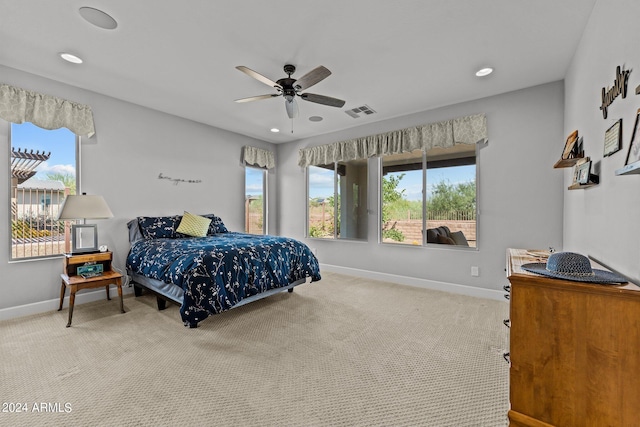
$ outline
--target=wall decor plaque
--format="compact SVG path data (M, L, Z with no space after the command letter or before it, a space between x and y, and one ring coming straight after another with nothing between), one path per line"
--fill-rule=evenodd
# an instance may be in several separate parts
M617 66L616 71L616 77L612 87L608 88L603 87L601 92L602 96L602 105L599 107L602 111L604 120L608 117L608 108L619 95L622 95L622 98L626 98L627 92L627 86L631 70L624 70L624 66Z
M605 133L604 148L604 157L609 156L621 149L622 137L622 119L618 119Z

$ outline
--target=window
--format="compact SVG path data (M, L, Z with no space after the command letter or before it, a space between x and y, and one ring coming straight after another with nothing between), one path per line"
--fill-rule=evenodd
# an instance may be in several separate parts
M245 232L252 234L266 234L266 200L265 196L266 192L266 182L267 170L246 166L245 169Z
M11 259L15 260L55 255L70 251L65 246L65 233L69 233L69 227L65 227L65 222L55 221L66 194L76 194L78 163L79 138L68 129L46 130L29 123L10 125L10 179L11 185L9 202L11 229Z
M367 233L367 188L368 176L367 159L325 165L309 166L307 170L307 177L308 205L307 209L308 225L307 237L334 239L366 239Z
M381 232L382 242L412 245L439 244L447 244L459 246L476 246L477 213L476 170L476 146L460 144L449 148L434 148L425 154L420 150L414 152L383 156L381 160L381 197L382 205Z

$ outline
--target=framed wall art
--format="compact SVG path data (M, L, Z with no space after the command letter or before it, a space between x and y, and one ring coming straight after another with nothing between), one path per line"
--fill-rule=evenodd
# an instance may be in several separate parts
M580 166L584 163L590 160L590 157L585 157L587 158L579 159L574 168L573 175L572 185L580 184L579 183L579 178Z
M570 155L578 138L578 130L574 130L568 137L565 143L565 146L562 155L561 159L566 159L570 158Z
M637 135L638 131L640 116L640 109L637 109L636 117L629 148L625 164L625 166L636 162L640 161L640 136Z
M591 161L587 161L583 163L580 163L582 164L576 166L577 172L577 183L583 185L589 183L590 174L591 170Z
M604 156L606 157L611 155L621 149L622 139L622 119L618 119L605 133L604 148Z

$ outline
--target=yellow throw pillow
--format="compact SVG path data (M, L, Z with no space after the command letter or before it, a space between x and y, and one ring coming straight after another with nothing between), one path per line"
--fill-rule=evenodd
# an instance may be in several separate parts
M195 237L202 237L206 236L210 224L212 220L201 216L191 214L188 212L184 212L182 219L176 231L183 234Z

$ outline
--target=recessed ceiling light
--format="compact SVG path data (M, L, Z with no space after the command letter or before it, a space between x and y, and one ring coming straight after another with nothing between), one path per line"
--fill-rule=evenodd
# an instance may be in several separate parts
M59 54L61 58L68 62L76 64L80 64L83 63L83 60L77 56L69 53L63 52Z
M107 29L115 29L118 25L114 18L109 15L101 10L89 7L80 7L79 10L80 15L88 22L100 28Z
M277 128L271 128L270 130L271 132L276 133L280 132L281 131Z
M493 72L493 68L488 67L480 69L476 72L476 76L481 77L486 76L492 73Z
M311 116L310 118L309 116L309 121L315 122L319 122L323 120L323 117L319 116Z

